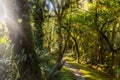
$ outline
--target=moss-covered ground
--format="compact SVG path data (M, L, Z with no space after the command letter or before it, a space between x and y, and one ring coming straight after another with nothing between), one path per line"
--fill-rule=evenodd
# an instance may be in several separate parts
M70 55L66 55L65 58L66 60L67 58L67 62L66 63L74 67L80 71L83 75L86 80L115 80L117 79L113 79L112 75L110 78L109 74L107 74L103 72L101 72L93 68L89 65L85 64L78 64L73 57L72 54L68 54ZM74 75L70 70L68 67L64 66L61 71L59 75L58 74L59 79L57 80L75 80L75 76Z

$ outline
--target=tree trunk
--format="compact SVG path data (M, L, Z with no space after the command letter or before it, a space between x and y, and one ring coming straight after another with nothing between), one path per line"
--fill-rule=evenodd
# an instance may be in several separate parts
M75 44L75 48L77 53L77 62L80 63L79 59L80 57L79 47L76 39L74 39L76 38L71 35L72 38Z
M37 1L34 1L33 5L36 7L33 9L33 16L34 22L35 26L34 24L35 29L34 33L35 37L35 39L34 39L36 47L41 51L43 50L43 38L44 34L43 33L43 29L42 24L44 20L43 15L42 6L39 5L41 5L39 0L35 0Z
M63 59L62 48L63 47L62 44L63 40L62 33L62 23L61 25L62 19L58 17L58 45L59 43L58 47L58 51L59 49L58 54L59 54L58 57L58 61L56 62L61 63L62 57Z
M29 9L30 9L28 4L26 0L13 0L11 1L16 1L15 3L11 3L9 7L11 7L11 9L10 10L15 12L15 14L11 13L11 14L13 17L10 17L11 19L7 21L7 25L10 32L10 38L14 46L13 49L13 57L18 69L20 77L19 76L19 80L40 80L41 78L40 68L37 60L34 48L32 32L31 33L31 28L29 20ZM11 5L16 5L17 3L16 9L17 7L18 11L15 11L14 7ZM21 22L17 21L20 20ZM9 4L8 1L7 4ZM14 17L14 19L12 18Z

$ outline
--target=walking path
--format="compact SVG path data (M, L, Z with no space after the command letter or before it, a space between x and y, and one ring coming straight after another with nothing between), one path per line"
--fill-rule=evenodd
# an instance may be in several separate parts
M85 79L81 73L80 73L78 69L77 69L73 66L69 64L65 63L65 66L69 68L71 72L75 75L76 80L85 80Z

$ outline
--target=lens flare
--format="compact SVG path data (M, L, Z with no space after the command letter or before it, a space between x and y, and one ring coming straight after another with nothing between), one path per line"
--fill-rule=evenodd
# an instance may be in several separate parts
M21 28L22 24L22 20L23 19L19 18L18 14L19 6L18 8L16 0L0 0L0 20L5 21L7 27L9 31L14 33L15 34L19 34L23 36L24 36L24 34Z
M0 20L4 19L7 15L6 12L6 8L3 2L1 1L3 0L0 0Z

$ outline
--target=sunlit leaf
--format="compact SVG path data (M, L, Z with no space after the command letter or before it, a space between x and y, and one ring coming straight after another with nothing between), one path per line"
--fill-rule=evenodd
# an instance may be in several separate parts
M6 43L7 42L7 38L5 37L3 37L0 41L0 43Z

